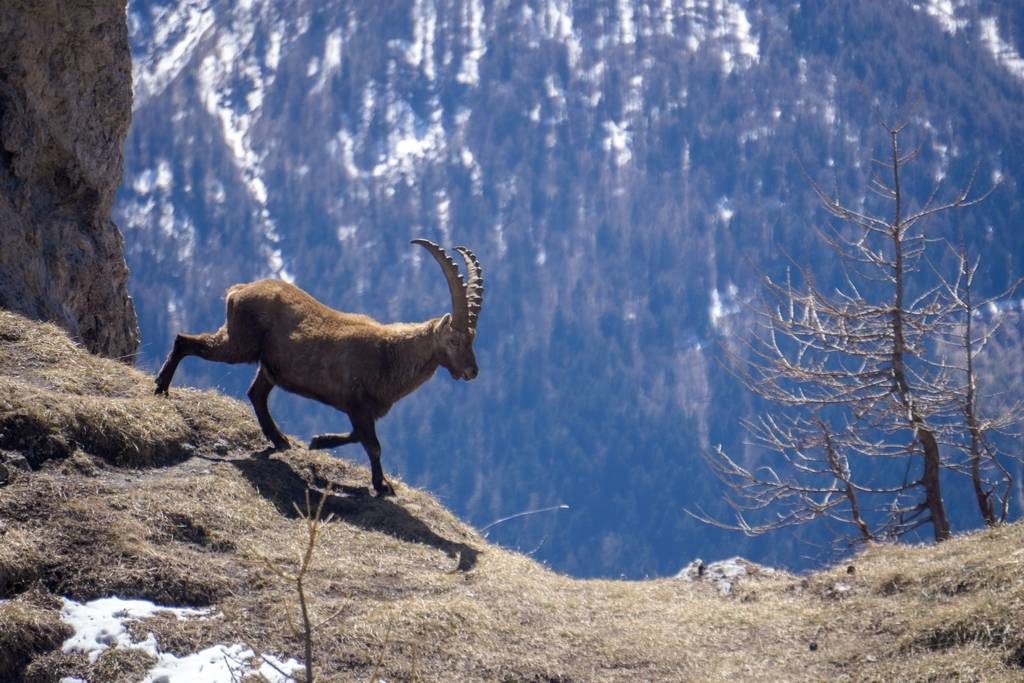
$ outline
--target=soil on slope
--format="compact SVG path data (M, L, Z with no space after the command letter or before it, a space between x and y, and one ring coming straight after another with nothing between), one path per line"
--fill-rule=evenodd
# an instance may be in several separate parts
M318 679L570 681L633 680L1020 680L1024 675L1024 528L1019 524L963 536L936 547L874 546L843 565L804 577L761 571L737 580L727 594L715 582L669 578L638 582L571 579L554 573L527 557L493 546L426 493L396 482L397 498L379 499L370 495L362 451L340 451L361 464L295 446L287 452L268 451L248 406L222 395L172 387L170 397L152 396L152 377L82 351L57 328L0 311L0 463L0 607L0 680L55 681L70 674L95 682L137 679L150 663L136 651L113 647L91 665L84 655L60 652L70 630L60 619L61 595L80 601L115 595L172 605L213 606L215 618L186 620L160 615L133 626L140 639L151 631L163 647L183 655L216 643L244 643L260 652L302 659L304 643L291 626L298 614L295 590L266 567L294 570L306 542L306 522L298 512L329 489L323 515L329 516L306 583L315 631L313 650Z

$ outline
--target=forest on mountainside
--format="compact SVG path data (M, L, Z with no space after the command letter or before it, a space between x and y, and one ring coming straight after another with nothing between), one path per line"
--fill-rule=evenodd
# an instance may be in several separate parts
M829 223L810 182L832 189L850 203L870 202L869 176L887 141L877 119L908 121L907 142L921 151L906 180L906 196L924 203L934 187L997 186L981 207L939 219L927 227L936 237L963 234L982 262L976 285L982 296L996 294L1024 270L1023 192L1024 9L993 2L957 3L952 17L936 14L937 3L831 1L780 6L763 2L587 4L461 0L388 7L335 1L221 3L132 0L128 9L135 64L135 105L115 218L123 230L143 339L138 365L155 370L177 333L213 330L223 322L223 291L233 283L269 276L287 277L327 304L387 321L424 319L445 312L449 301L440 272L407 242L416 237L472 247L485 267L486 291L477 344L480 378L458 385L441 375L400 404L379 425L386 470L429 490L476 527L513 513L565 502L571 509L512 520L492 529L489 537L578 576L670 575L692 558L735 555L799 569L827 557L828 528L812 527L754 541L706 527L684 513L684 507L723 512L722 492L700 456L719 442L750 465L763 455L746 441L739 423L762 407L732 374L723 347L740 348L751 323L748 310L763 277L783 274L791 259L810 266L820 282L841 282L840 266L815 242L814 228ZM1016 312L978 369L999 398L1024 387L1020 303L1007 302ZM284 430L302 437L348 429L344 415L277 390L270 407ZM191 360L184 362L175 383L220 387L241 398L254 370ZM954 528L977 526L967 485L947 488ZM351 445L338 454L362 462L364 453Z

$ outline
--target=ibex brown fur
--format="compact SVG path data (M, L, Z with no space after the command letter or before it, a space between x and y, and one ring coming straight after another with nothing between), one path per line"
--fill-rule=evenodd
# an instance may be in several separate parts
M457 247L466 265L468 282L463 280L453 259L442 248L424 239L412 241L426 248L439 263L447 281L452 301L452 313L423 322L382 324L364 315L341 312L327 307L296 286L275 279L231 286L226 295L226 323L214 333L176 336L173 349L156 377L156 394L166 394L179 362L192 354L213 362L260 364L248 394L263 433L277 449L288 449L289 443L269 414L267 403L269 393L275 386L334 407L348 415L353 427L350 433L320 435L311 439L310 448L328 448L360 441L370 458L373 486L378 495L394 494L385 478L380 461L381 448L375 432L375 421L386 414L394 403L430 379L439 365L448 369L454 379L471 380L479 374L473 348L483 293L482 269L474 253L463 247Z

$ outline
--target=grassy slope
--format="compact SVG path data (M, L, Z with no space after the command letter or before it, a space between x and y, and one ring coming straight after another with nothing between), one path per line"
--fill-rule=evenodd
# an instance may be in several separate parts
M307 486L335 485L326 509L335 514L308 581L315 621L337 615L319 630L315 643L317 667L330 680L368 680L376 672L389 680L855 680L935 679L1020 680L1024 675L1024 528L1021 524L960 537L939 547L875 546L842 566L804 577L778 573L742 580L727 597L709 583L667 579L637 582L576 580L555 574L526 557L491 546L426 493L398 484L398 498L380 501L366 494L368 471L348 461L296 447L286 453L267 453L248 406L216 394L172 387L170 399L151 396L151 379L118 363L90 356L73 345L59 330L0 311L0 450L27 455L34 469L30 474L14 470L0 489L0 599L0 679L55 680L56 674L85 676L94 681L123 679L146 668L129 652L110 652L91 667L82 655L61 655L58 646L67 633L58 616L60 594L81 600L110 595L149 598L166 604L215 605L222 618L188 621L156 617L139 626L156 634L160 643L184 654L215 642L245 642L256 649L301 658L302 646L286 625L296 606L292 590L263 567L261 556L291 568L304 543L304 523L292 506L303 503ZM361 451L345 454L362 462Z

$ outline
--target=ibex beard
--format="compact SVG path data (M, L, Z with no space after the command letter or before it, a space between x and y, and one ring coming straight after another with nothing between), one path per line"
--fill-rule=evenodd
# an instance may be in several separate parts
M342 312L326 306L301 289L284 281L268 279L231 286L226 293L226 322L217 332L195 335L177 334L172 350L155 379L156 394L166 394L179 362L188 355L223 363L258 363L258 370L247 393L262 431L276 449L289 449L289 442L279 429L268 411L268 396L275 387L327 404L347 414L353 427L350 432L315 436L308 447L321 450L359 441L370 459L373 486L378 496L395 494L384 476L375 424L398 400L417 389L442 365L454 379L472 380L479 374L473 347L483 296L483 272L477 257L466 247L455 247L465 262L467 278L463 279L453 258L442 247L421 238L412 242L425 248L438 262L448 284L453 311L422 322L382 324L365 315Z

